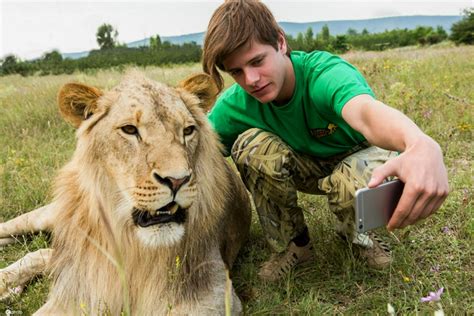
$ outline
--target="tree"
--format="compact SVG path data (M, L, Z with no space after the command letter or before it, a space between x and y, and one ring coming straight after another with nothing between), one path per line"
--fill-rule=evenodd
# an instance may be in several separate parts
M37 70L36 64L32 62L22 61L18 59L15 55L7 55L1 63L0 71L0 75L19 74L25 76L32 74Z
M153 49L158 49L160 48L162 44L160 36L158 34L155 36L151 36L150 39L150 48Z
M442 40L444 40L448 38L448 34L447 33L442 26L438 25L436 29L436 34L442 38Z
M436 31L431 31L426 35L422 38L418 40L419 43L423 45L432 45L441 42L446 39L447 39L448 36L446 32L443 28L442 26L437 26L437 27Z
M349 50L349 46L347 42L347 37L344 35L337 35L334 42L333 47L335 51L335 52L339 53L339 54L347 52Z
M304 50L304 38L302 33L300 31L297 35L296 40L296 45L295 49L298 50Z
M12 74L16 72L16 68L18 63L17 57L14 55L10 55L6 56L1 64L1 73L5 75L8 74Z
M346 33L347 33L348 36L357 36L358 34L357 30L353 29L354 28L349 28Z
M313 50L314 35L313 31L311 27L308 27L308 28L304 36L304 48L306 51L310 51Z
M451 30L451 34L450 39L457 44L470 44L470 45L474 44L474 8L470 8L463 11L463 19L452 25Z
M98 43L101 50L105 49L109 49L113 48L117 46L117 43L118 31L116 30L109 24L104 23L100 26L99 27L96 34L97 43Z
M61 63L62 59L63 60L62 56L60 52L56 50L54 50L50 52L44 54L42 60L48 63L57 64Z
M329 28L327 24L326 24L322 27L321 34L322 40L325 42L329 42L330 38L330 33Z

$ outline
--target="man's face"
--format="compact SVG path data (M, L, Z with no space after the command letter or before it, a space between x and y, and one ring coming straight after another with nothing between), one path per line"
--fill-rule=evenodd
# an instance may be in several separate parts
M285 103L291 98L294 88L294 75L291 61L286 54L286 45L283 35L278 42L278 52L273 46L252 41L244 45L235 51L224 60L223 64L224 68L244 90L262 103L267 103L273 101L279 103Z

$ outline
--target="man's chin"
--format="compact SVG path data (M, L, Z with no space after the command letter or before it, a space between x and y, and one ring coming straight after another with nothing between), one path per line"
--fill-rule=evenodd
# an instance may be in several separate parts
M275 97L271 94L266 94L262 96L259 96L251 95L256 99L261 103L269 103L273 101L274 101Z
M276 98L277 94L275 93L273 84L269 83L271 84L266 85L261 91L257 92L253 92L246 90L246 92L261 103L267 103L271 102Z

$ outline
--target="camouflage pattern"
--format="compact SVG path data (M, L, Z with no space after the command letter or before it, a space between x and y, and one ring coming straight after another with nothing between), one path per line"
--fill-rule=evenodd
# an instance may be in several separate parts
M271 247L277 252L281 252L285 250L292 239L302 232L306 225L303 213L297 202L297 191L313 194L323 194L327 196L330 210L335 213L340 223L338 231L350 238L356 243L364 245L364 236L359 236L355 234L353 201L356 190L366 186L375 167L396 156L396 152L389 151L364 143L343 154L323 159L295 152L276 135L256 128L245 131L239 136L232 148L232 157L247 188L252 194L258 215L266 238Z

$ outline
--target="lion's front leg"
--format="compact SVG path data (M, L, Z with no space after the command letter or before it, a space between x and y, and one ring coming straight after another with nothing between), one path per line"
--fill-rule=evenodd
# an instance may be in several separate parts
M42 307L33 314L33 316L61 316L70 314L72 313L65 310L60 306L55 305L52 300L48 300Z
M47 267L52 257L53 249L42 249L29 253L19 260L3 269L0 269L0 299L4 299L16 293L21 292L26 283L36 276L36 275L45 273Z
M216 274L214 278L214 286L208 294L200 298L198 304L195 308L190 310L191 311L190 315L227 315L227 311L229 311L231 315L241 315L243 311L242 304L233 287L232 282L225 271L219 271L218 275Z
M0 247L1 247L14 242L16 240L12 237L15 236L42 231L51 231L56 217L56 209L54 203L49 204L19 216L8 221L0 224Z
M229 310L231 315L242 315L242 304L233 287L232 282L229 276L229 272L226 267L217 247L211 253L207 263L212 265L208 267L212 272L210 288L207 292L203 291L198 296L197 301L190 304L191 305L184 304L181 306L176 306L176 309L170 312L180 315L183 314L195 316L200 315L226 315Z

